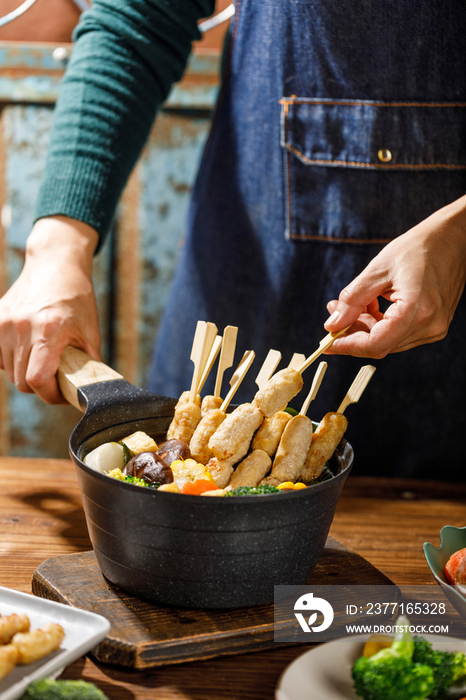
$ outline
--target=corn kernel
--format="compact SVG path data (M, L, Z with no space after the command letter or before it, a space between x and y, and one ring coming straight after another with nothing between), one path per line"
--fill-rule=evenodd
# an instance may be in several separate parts
M279 484L277 487L279 490L291 489L294 489L295 485L293 482L289 481Z
M125 480L125 476L122 471L118 468L116 468L107 473L107 475L118 480L122 480L123 481Z

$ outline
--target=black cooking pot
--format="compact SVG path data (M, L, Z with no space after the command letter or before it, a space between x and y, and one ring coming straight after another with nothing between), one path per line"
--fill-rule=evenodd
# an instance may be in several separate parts
M104 442L117 441L139 429L156 438L165 433L173 415L175 400L149 393L133 386L100 363L92 362L92 384L86 384L89 371L68 371L63 360L59 372L60 388L69 401L87 411L70 437L70 454L76 466L89 533L100 568L109 581L136 596L163 603L194 608L228 608L252 606L273 602L275 584L305 584L309 579L324 548L338 499L353 461L353 450L344 439L329 464L335 477L299 491L264 496L216 498L169 493L146 489L113 479L86 466L82 460L87 453ZM79 351L70 349L77 364L91 359Z

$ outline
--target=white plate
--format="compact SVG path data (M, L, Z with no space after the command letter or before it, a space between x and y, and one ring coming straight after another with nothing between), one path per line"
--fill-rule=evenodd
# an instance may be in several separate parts
M77 609L70 606L6 588L0 586L0 614L3 616L15 613L28 615L33 630L51 622L61 624L66 634L59 649L43 659L31 664L17 667L0 682L0 700L16 700L24 694L26 688L32 681L48 676L57 677L69 665L94 647L105 638L111 626L107 619L97 614Z
M275 700L362 700L354 693L351 669L354 662L362 653L365 642L369 635L358 635L346 639L332 641L311 649L296 659L285 669L278 682L275 693ZM466 653L466 640L442 637L437 635L423 635L433 646L446 651L462 651Z

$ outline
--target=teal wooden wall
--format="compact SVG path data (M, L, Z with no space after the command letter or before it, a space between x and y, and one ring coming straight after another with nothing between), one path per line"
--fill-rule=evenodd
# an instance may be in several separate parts
M192 57L185 77L173 89L153 128L145 148L123 194L112 231L95 262L94 278L99 307L104 359L133 383L145 386L153 343L182 241L190 192L209 127L218 89L219 51L206 51ZM45 44L14 44L0 41L0 285L2 293L18 277L23 263L25 243L33 222L34 205L44 165L54 106L67 57L72 49L69 45L61 47ZM81 415L74 408L46 406L33 395L19 393L0 372L0 454L20 456L66 457L68 436Z

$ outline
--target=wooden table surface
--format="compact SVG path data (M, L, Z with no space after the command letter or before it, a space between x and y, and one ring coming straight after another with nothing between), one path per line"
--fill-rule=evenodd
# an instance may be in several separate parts
M363 556L398 585L425 583L435 585L422 553L422 542L429 541L438 546L440 528L445 525L466 526L466 485L349 476L336 512L331 534ZM0 585L30 593L32 573L42 561L51 556L89 550L90 546L74 466L68 460L27 459L0 457ZM277 680L286 666L306 649L301 646L158 668L150 672L129 671L97 663L87 657L79 660L66 669L62 678L80 678L94 682L113 700L264 700L273 698Z

